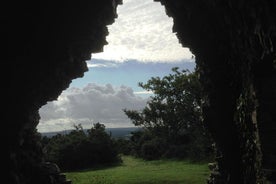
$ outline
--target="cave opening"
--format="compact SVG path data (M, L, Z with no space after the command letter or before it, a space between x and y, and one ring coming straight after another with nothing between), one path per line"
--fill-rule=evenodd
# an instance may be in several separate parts
M182 47L176 36L176 34L172 32L173 20L166 15L164 6L151 0L143 1L126 0L123 5L118 6L117 11L118 16L113 24L108 26L108 30L109 34L106 39L108 43L104 48L102 52L91 54L91 59L86 61L88 69L81 78L74 79L68 88L59 96L57 100L48 103L40 109L40 114L41 118L37 128L39 132L65 131L73 128L74 124L82 124L85 128L90 127L92 123L101 122L110 128L115 127L126 127L133 126L123 113L122 109L127 108L141 109L146 103L146 99L153 93L142 89L138 85L139 81L144 83L152 77L163 77L169 74L173 67L194 71L196 65L193 55L188 48Z
M60 94L56 101L49 102L39 110L41 118L37 128L42 135L51 136L61 133L69 133L75 126L79 124L85 129L89 129L97 122L103 123L108 128L114 128L135 127L124 113L122 109L141 109L146 106L147 101L153 93L149 91L142 90L138 85L139 81L144 83L152 77L163 77L172 73L172 68L178 67L182 70L194 71L196 66L194 55L190 52L189 48L183 47L178 40L175 33L172 32L173 20L166 15L164 6L150 0L128 0L121 6L117 7L118 17L112 25L108 26L108 30L109 34L107 38L108 45L104 47L103 52L91 54L92 60L86 60L88 71L84 73L83 77L73 80L69 87Z

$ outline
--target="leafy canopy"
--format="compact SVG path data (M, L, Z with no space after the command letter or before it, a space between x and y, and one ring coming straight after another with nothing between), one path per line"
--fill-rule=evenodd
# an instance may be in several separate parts
M132 110L124 109L125 114L131 119L134 125L144 127L148 135L140 136L145 139L141 148L145 148L148 153L153 152L149 149L153 149L161 150L160 146L156 143L165 142L161 145L168 145L175 148L175 145L188 145L192 146L192 144L203 145L207 142L206 133L202 120L202 111L201 107L202 89L196 72L191 73L187 70L180 70L176 67L171 69L173 73L162 78L158 77L153 77L145 83L139 83L139 86L148 91L151 91L155 94L150 98L145 107L141 110ZM152 138L148 138L149 133ZM168 150L166 147L162 150Z

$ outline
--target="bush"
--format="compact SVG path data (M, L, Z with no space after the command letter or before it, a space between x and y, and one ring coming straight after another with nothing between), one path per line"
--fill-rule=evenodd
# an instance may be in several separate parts
M116 138L115 143L116 147L118 151L118 153L125 155L131 155L133 147L130 141L130 140L125 139L121 138L117 139Z
M59 135L55 136L49 140L47 145L44 148L46 155L46 160L52 162L57 163L61 169L65 170L69 170L84 169L94 167L103 164L112 164L120 162L120 159L114 142L111 138L105 131L105 126L97 122L88 132L88 133L84 131L80 125L74 127L77 129L73 131L66 135Z
M148 141L143 144L141 148L141 157L147 160L151 160L158 159L162 157L166 149L168 149L168 147L164 140L160 138L155 138L153 139Z
M187 158L188 156L188 146L184 144L180 145L170 145L169 147L164 154L163 157L168 158L176 158L180 159Z

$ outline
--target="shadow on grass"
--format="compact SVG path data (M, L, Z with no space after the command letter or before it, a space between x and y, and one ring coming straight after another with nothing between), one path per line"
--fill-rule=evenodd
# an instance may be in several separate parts
M133 184L184 184L182 183L189 184L193 184L189 181L185 181L173 180L164 180L162 181L145 181L143 182L139 181L130 183Z
M142 161L149 163L152 165L157 165L166 163L171 162L179 162L185 164L196 164L200 165L204 164L208 165L207 164L213 161L211 159L199 160L194 160L185 158L181 159L175 158L163 158L165 159L161 158L163 159L153 160L143 160L142 158Z
M121 159L120 161L113 163L100 164L94 165L90 167L82 169L78 169L66 170L61 171L65 173L72 172L83 172L94 171L107 169L116 167L121 166L122 166L123 162Z

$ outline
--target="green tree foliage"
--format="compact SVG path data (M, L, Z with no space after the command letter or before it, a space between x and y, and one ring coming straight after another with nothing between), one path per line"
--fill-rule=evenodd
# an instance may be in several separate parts
M211 140L202 123L202 112L201 105L202 89L197 74L185 70L179 71L179 68L172 68L173 73L161 78L157 77L153 77L146 83L139 83L139 86L148 91L153 91L154 94L147 103L146 107L140 111L136 110L130 110L124 109L125 114L131 119L134 125L144 127L143 133L133 135L132 141L136 147L136 154L144 158L149 159L159 158L163 156L168 157L188 157L197 159L201 159L209 155L210 150L208 150L211 146Z
M98 165L116 163L120 161L116 147L110 135L106 133L104 124L96 123L91 129L87 131L83 129L81 125L74 125L75 129L69 133L63 135L59 134L47 140L47 138L42 139L45 145L44 148L47 162L48 161L57 163L63 170L70 170L90 168Z
M118 139L114 139L116 147L119 153L120 154L127 155L131 155L132 153L132 149L133 147L130 141L131 140L129 140L125 138L116 138Z

